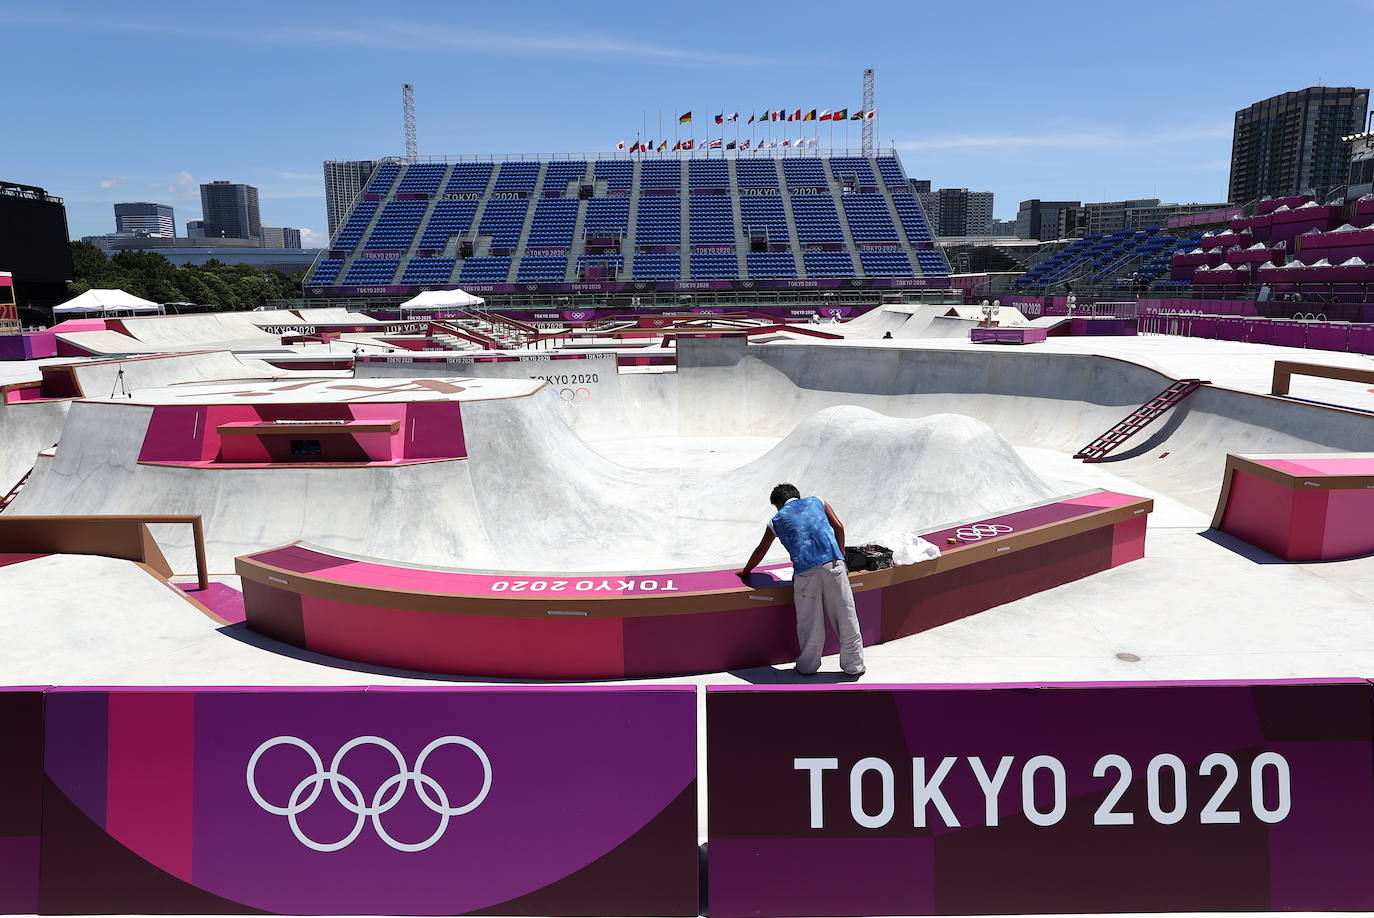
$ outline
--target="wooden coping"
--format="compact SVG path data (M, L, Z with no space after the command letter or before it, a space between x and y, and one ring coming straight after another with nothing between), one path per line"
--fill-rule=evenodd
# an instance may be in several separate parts
M1294 375L1310 376L1364 383L1374 383L1374 369L1366 369L1300 362L1275 360L1271 390L1272 395L1289 395L1291 379Z
M335 433L357 434L362 433L395 433L399 428L399 419L386 421L351 421L340 423L333 423L325 421L313 422L231 422L219 425L216 429L220 436L231 435L280 436L315 435Z

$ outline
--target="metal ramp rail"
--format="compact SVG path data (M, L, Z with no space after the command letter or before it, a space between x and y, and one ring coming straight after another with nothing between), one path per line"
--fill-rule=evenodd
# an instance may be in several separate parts
M1144 428L1180 403L1208 381L1197 379L1182 379L1174 382L1131 414L1075 454L1073 458L1090 463L1098 462Z

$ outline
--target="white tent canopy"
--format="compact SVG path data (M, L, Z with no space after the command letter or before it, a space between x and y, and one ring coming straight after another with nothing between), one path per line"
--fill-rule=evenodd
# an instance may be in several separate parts
M427 311L447 309L457 309L481 306L485 303L484 299L468 293L460 289L441 291L425 291L402 303L400 308L404 310L417 311Z
M64 304L54 307L53 312L57 314L86 313L114 313L118 312L151 313L161 312L161 308L157 303L132 295L122 290L98 289L90 289Z

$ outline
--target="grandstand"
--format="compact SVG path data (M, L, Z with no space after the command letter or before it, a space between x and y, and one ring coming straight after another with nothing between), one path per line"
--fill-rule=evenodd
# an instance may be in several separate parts
M306 292L311 296L407 295L431 288L459 285L482 294L522 293L845 288L853 290L948 286L949 268L895 152L872 157L813 154L699 158L594 156L545 159L382 162L307 277Z

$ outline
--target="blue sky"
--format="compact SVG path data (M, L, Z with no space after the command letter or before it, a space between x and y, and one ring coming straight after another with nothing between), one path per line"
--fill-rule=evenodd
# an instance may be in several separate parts
M1317 84L1370 86L1374 0L1327 0L1315 6L1265 0L1117 2L839 3L642 2L581 4L535 0L513 3L195 2L0 2L6 77L0 179L42 186L66 198L73 237L113 230L112 202L150 199L174 205L179 228L199 215L198 183L223 178L260 187L263 223L324 231L321 161L402 153L400 83L415 83L421 155L598 151L635 139L643 119L650 137L690 108L699 136L706 136L705 116L722 110L858 107L863 67L876 68L880 141L895 143L910 174L946 186L995 191L997 216L1009 217L1023 198L1102 200L1141 197L1210 202L1225 198L1233 111L1269 95ZM1304 10L1321 10L1321 27L1302 25Z

